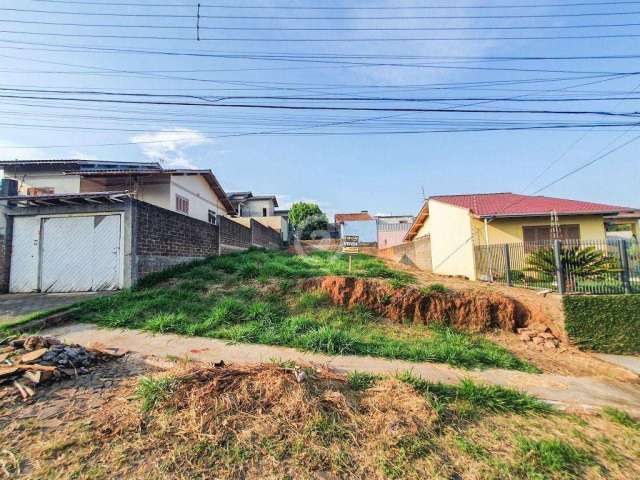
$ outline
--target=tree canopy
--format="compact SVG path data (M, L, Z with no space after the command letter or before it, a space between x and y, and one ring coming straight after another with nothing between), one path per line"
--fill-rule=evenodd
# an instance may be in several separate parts
M301 239L309 239L313 237L315 232L326 231L328 226L328 221L326 216L317 204L304 202L295 202L292 206L289 212L289 219L291 223Z

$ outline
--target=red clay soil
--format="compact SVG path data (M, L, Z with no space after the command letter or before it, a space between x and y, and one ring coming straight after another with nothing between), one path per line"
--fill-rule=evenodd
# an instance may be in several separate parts
M334 276L327 276L308 279L303 282L303 290L325 292L334 304L349 307L360 305L372 310L384 317L397 322L410 320L414 323L427 325L434 322L473 332L478 332L498 329L514 332L517 328L527 326L531 313L517 301L501 294L475 291L467 291L444 293L435 292L425 293L414 287L391 288L388 284L376 280Z

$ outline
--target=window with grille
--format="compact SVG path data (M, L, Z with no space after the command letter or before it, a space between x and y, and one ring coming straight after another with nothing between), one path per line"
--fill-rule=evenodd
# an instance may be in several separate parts
M552 240L551 235L551 226L523 226L523 238L525 242L544 242ZM580 240L580 230L578 224L572 224L570 225L560 225L560 232L561 240Z
M189 201L187 198L183 197L180 195L176 194L176 211L187 214L189 213Z
M211 210L209 210L208 213L208 222L214 225L216 225L217 221L217 216L215 212Z

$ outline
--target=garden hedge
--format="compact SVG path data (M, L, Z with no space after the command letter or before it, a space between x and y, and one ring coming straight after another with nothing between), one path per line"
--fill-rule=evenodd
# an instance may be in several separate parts
M580 347L590 350L607 353L640 353L640 294L635 294L622 295L564 296L565 326L569 338Z

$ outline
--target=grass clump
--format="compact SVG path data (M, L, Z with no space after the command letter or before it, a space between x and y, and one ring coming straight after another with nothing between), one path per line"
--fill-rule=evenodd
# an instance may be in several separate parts
M626 427L640 431L640 421L636 420L630 416L627 412L611 407L603 407L602 414L611 421Z
M135 397L142 402L141 405L141 410L144 412L151 412L156 406L156 405L167 400L177 386L177 379L173 377L152 378L150 377L141 377L138 382L138 386L135 392Z
M440 283L434 283L421 288L420 290L424 295L428 295L434 293L448 293L451 291L450 290Z
M583 473L586 468L596 464L593 456L585 450L577 448L565 441L557 439L532 440L521 436L515 441L521 457L516 469L527 478L537 478L544 479L555 474L560 474L565 478L574 479L583 478Z
M355 371L350 373L347 377L348 384L353 390L358 391L363 391L368 389L372 387L376 382L382 378L381 376L364 372Z
M460 402L464 402L463 408L470 414L475 414L482 411L494 413L514 413L518 414L539 413L551 413L551 407L547 404L534 397L516 390L495 385L488 385L478 384L469 379L465 379L456 385L429 382L414 375L410 372L404 372L397 376L400 380L412 386L421 393L441 407L445 407L455 403L460 407Z

